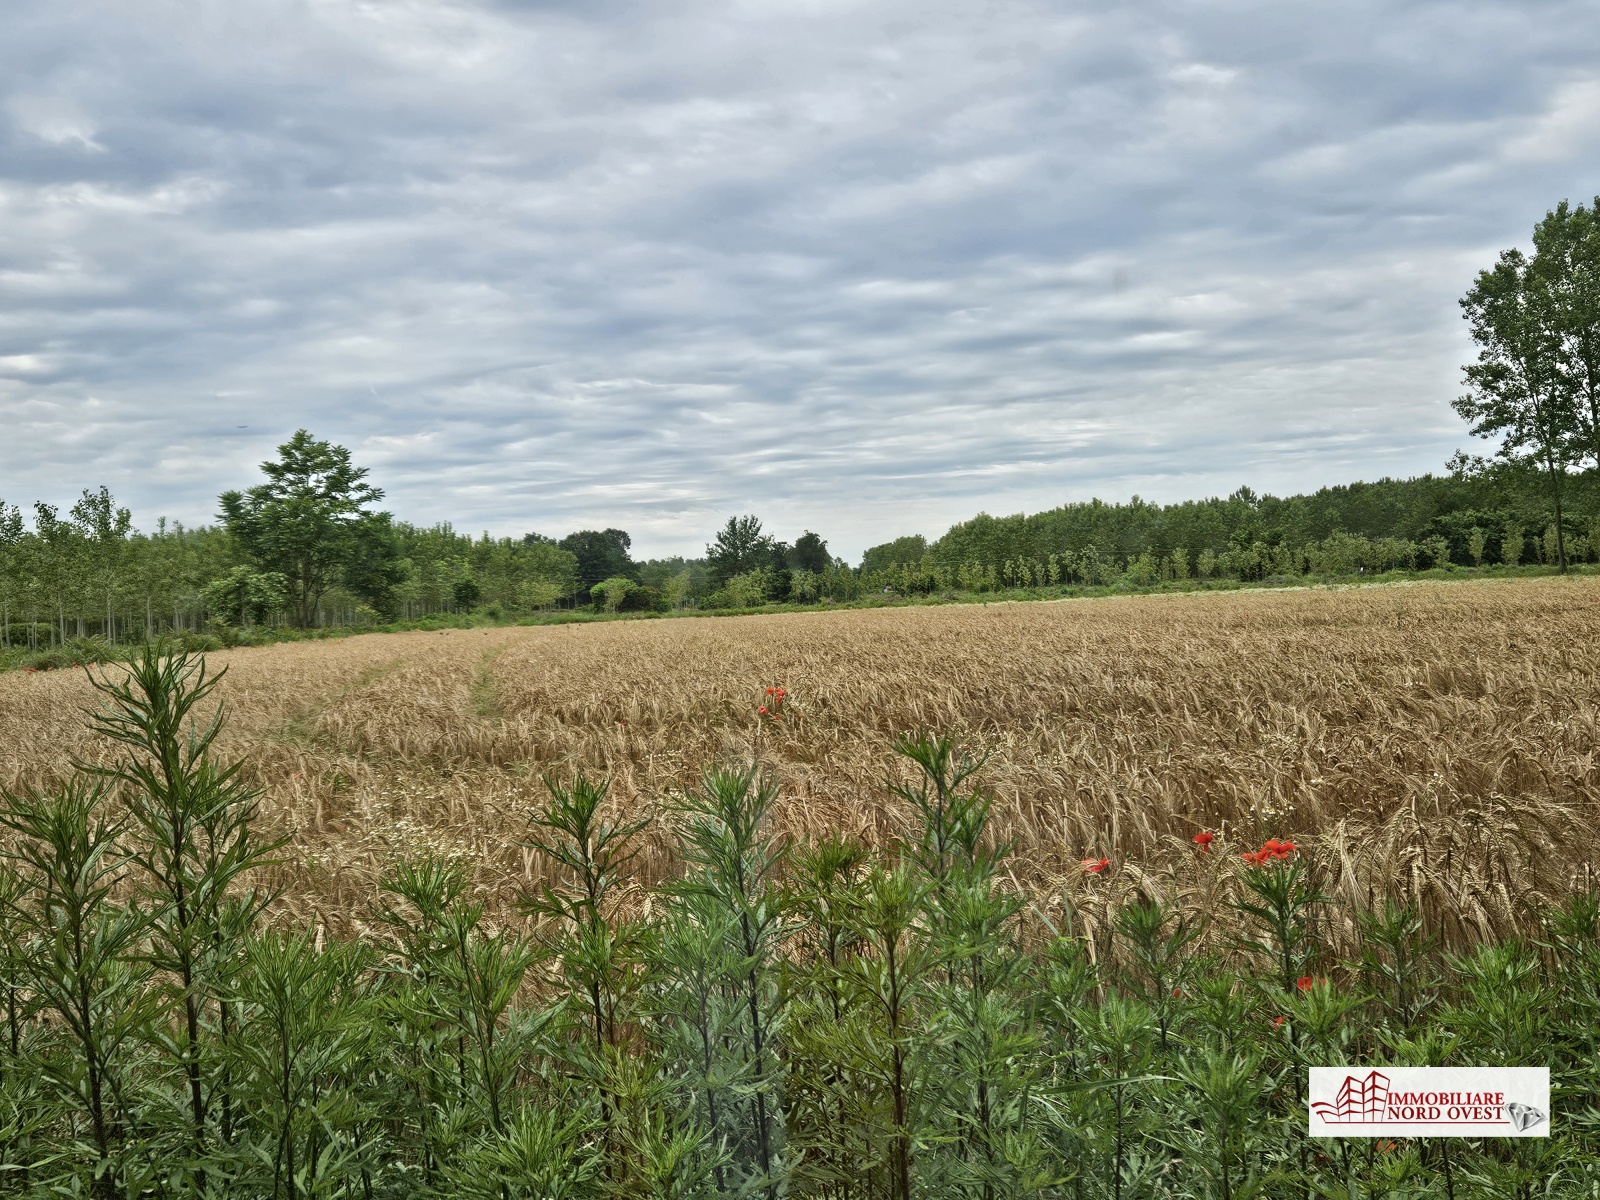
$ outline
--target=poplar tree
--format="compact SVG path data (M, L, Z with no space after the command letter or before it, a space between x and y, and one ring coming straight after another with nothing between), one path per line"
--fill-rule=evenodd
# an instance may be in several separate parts
M19 507L0 501L0 647L10 646L10 624L12 595L15 589L24 531L22 515Z
M115 600L121 578L124 554L133 527L130 509L117 506L108 489L102 485L96 493L84 488L81 498L71 509L72 522L87 546L90 568L96 585L104 600L104 636L107 641L115 641Z
M79 556L77 532L70 522L59 520L56 507L37 501L34 506L40 587L54 609L54 634L63 643L67 640L66 619L66 604L75 587Z

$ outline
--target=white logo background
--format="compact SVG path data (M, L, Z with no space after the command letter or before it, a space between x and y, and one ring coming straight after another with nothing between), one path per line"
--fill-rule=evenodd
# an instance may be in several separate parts
M1542 1068L1316 1067L1310 1069L1308 1131L1312 1137L1543 1137L1550 1133L1549 1070Z

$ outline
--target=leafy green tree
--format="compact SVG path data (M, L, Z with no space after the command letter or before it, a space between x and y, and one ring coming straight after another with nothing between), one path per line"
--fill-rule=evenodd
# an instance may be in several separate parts
M407 572L398 537L390 513L367 513L351 524L347 555L342 574L342 585L383 617L391 618L398 613L397 589L405 580Z
M117 507L107 487L101 486L96 493L85 489L71 511L73 523L84 540L96 588L104 602L104 635L108 641L115 641L115 599L128 540L133 527L130 509Z
M38 538L37 557L41 588L55 610L55 634L62 643L67 639L66 606L68 598L76 591L81 568L81 539L71 522L59 520L56 507L40 502L34 504L36 533Z
M237 622L242 628L262 622L283 607L287 586L287 579L278 572L257 572L246 566L238 566L207 584L201 591L201 597L212 619L221 622Z
M864 553L861 568L863 574L878 571L885 571L897 565L918 565L930 550L927 539L921 535L910 535L870 548Z
M616 576L602 581L590 589L591 596L608 612L614 613L619 611L628 597L639 589L639 585L626 577Z
M23 521L19 507L0 501L0 647L9 646L12 597L18 589L24 532Z
M1557 369L1563 387L1572 398L1579 451L1600 466L1600 196L1593 207L1571 206L1564 200L1534 228L1535 267L1551 303Z
M470 610L477 605L482 595L482 590L476 579L471 574L463 576L455 582L452 588L452 597L457 608L464 610Z
M1525 538L1522 526L1515 522L1510 522L1503 528L1501 542L1501 559L1505 565L1514 567L1520 564L1525 550Z
M609 528L602 531L582 530L569 535L558 543L559 547L573 554L577 561L577 586L581 593L587 594L594 585L614 576L636 579L637 567L630 557L631 537L625 530Z
M1487 541L1487 535L1481 527L1473 526L1468 539L1468 547L1475 566L1481 567L1484 561Z
M749 572L738 574L728 580L721 592L728 607L741 608L757 607L764 603L770 590L770 572L762 567Z
M763 533L761 521L756 516L748 514L729 518L727 523L707 547L706 557L717 585L722 586L736 576L772 567L776 542L771 536Z
M295 624L305 628L315 621L321 601L357 558L362 535L373 515L367 508L382 499L383 491L365 482L368 469L354 467L348 449L314 438L304 428L279 447L279 459L260 464L269 481L243 492L227 491L220 498L223 520L237 544L259 570L280 572L288 579L291 616Z
M671 609L680 609L686 606L692 593L692 577L687 569L667 577L662 590Z
M832 561L829 554L826 540L808 529L796 541L789 551L787 564L789 569L819 574L828 568Z
M578 571L577 557L548 539L533 534L518 538L490 538L486 533L477 540L456 533L446 522L426 529L398 521L384 531L385 538L392 537L398 558L392 562L393 577L403 576L386 598L380 590L357 587L356 568L347 571L345 585L381 613L413 618L453 609L483 605L505 611L532 612L574 595ZM458 600L454 585L470 577L475 593L466 587ZM386 554L375 556L379 566L390 566Z
M1463 368L1469 390L1454 403L1457 413L1472 424L1473 435L1501 438L1498 458L1535 463L1544 473L1554 509L1559 567L1565 572L1566 560L1562 520L1562 499L1568 471L1576 452L1577 410L1572 389L1561 368L1560 312L1547 265L1527 258L1519 249L1504 250L1494 268L1482 271L1460 304L1479 352L1477 361Z

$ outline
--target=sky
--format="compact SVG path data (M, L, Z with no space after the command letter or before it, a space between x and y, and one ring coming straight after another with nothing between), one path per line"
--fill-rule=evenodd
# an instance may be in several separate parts
M1015 2L1008 0L369 0L8 0L0 11L0 498L70 505L82 489L107 484L144 529L158 516L212 522L219 490L259 482L258 464L298 427L350 447L399 519L504 535L615 526L631 531L636 555L697 554L730 513L756 512L780 538L815 529L844 557L904 533L936 534L974 513L1033 511L1091 497L1171 501L1252 489L1284 495L1328 484L1436 471L1472 438L1450 408L1471 350L1456 303L1474 278L1557 202L1600 194L1600 26L1593 0L1487 3Z

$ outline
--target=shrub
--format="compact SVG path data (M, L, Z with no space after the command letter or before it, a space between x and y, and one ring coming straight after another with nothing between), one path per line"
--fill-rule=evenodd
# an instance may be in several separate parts
M630 612L664 612L670 610L670 603L660 590L649 586L637 585L626 593L617 611Z
M119 661L125 656L123 651L97 638L72 638L61 647L24 655L21 660L21 666L38 670L53 670Z
M769 573L764 567L756 570L733 576L723 588L724 607L747 608L759 607L766 602L770 587Z
M604 611L614 613L622 609L627 598L640 587L635 581L621 576L615 576L596 584L591 588L590 593L596 606Z

